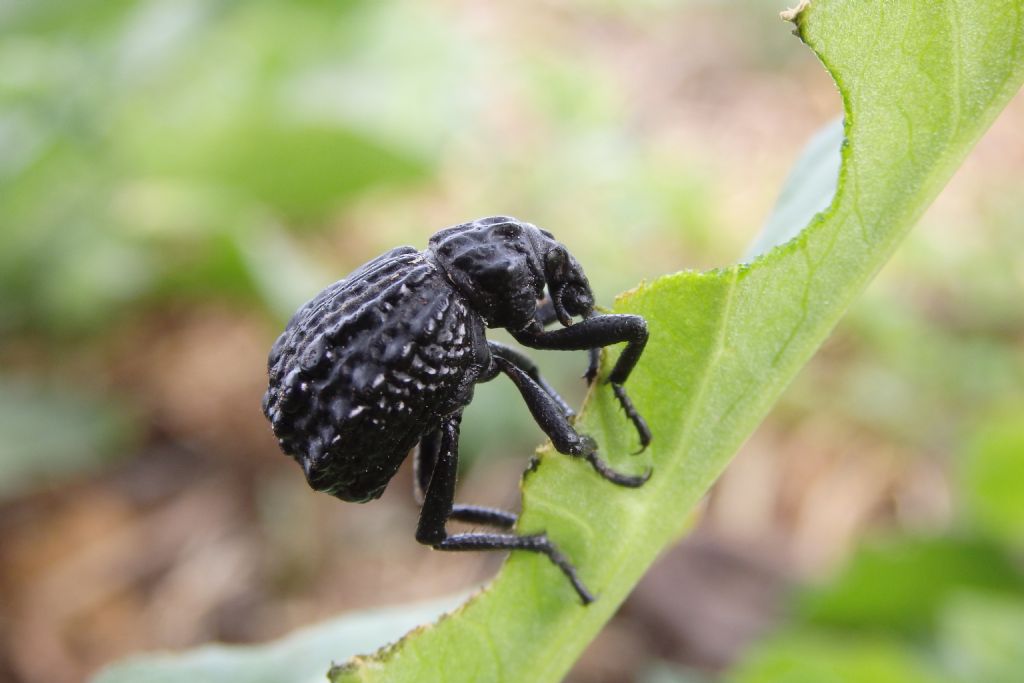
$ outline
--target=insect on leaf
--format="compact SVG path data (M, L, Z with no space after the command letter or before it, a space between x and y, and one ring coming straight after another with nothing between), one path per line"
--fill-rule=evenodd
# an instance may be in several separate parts
M607 387L592 391L579 425L599 440L604 454L616 469L638 471L651 464L655 474L642 489L624 490L598 478L586 463L545 450L537 470L526 476L519 533L546 531L572 560L599 600L583 608L555 567L543 557L514 552L495 581L479 595L434 626L420 630L375 655L357 658L331 671L333 681L421 681L443 672L445 680L559 681L660 552L682 533L689 513L780 394L887 258L1024 79L1024 0L812 0L790 15L800 37L817 53L840 87L845 111L841 170L832 203L797 234L794 226L772 226L771 234L797 237L766 252L752 262L703 273L685 272L663 277L619 298L615 311L641 314L650 323L650 343L627 387L656 437L647 453L631 461L635 436ZM777 240L771 236L754 250L759 253Z

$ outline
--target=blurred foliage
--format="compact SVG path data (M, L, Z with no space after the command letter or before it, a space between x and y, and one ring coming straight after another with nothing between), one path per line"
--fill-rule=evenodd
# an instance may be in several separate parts
M6 6L0 39L0 137L6 152L0 160L0 297L5 301L0 330L75 333L99 328L125 306L153 295L253 296L255 274L242 254L269 238L262 226L270 219L286 220L293 226L325 227L335 211L366 192L423 180L432 173L431 150L460 123L457 98L422 98L423 92L444 91L446 79L459 78L460 44L450 40L437 14L417 12L418 31L399 42L392 16L397 4L286 2L216 2L153 0L141 3L81 2L70 12L64 2L22 2ZM406 99L372 103L360 83L380 84L373 92Z
M95 394L74 390L64 386L47 387L31 381L0 378L0 461L0 502L28 488L34 488L75 476L109 462L114 454L121 452L130 433L130 419L124 406L113 404Z
M1024 569L1020 555L1021 492L1024 488L1024 411L1003 409L981 422L960 459L961 485L969 502L961 528L939 536L896 536L866 543L831 582L799 593L789 625L755 647L732 672L728 680L740 683L767 681L939 681L1000 683L1018 680L1024 667Z
M953 597L944 606L938 631L937 644L941 661L955 680L963 682L1008 683L1019 680L1024 667L1024 601L1021 596L1013 600L990 595L968 592Z
M495 204L512 178L519 211L556 218L567 237L589 235L588 224L631 226L629 240L641 247L658 239L666 256L680 253L680 239L725 258L729 245L713 239L707 163L666 155L655 142L640 146L621 129L625 100L591 62L567 63L562 50L494 43L454 25L446 10L406 0L383 2L325 2L161 0L75 3L22 1L5 4L0 19L0 216L0 333L34 331L68 336L97 331L152 297L239 297L269 306L279 318L285 309L257 279L283 281L293 272L262 261L256 272L241 252L279 245L289 232L348 232L337 221L366 197L386 197L433 182L441 164L470 164L479 185L465 194L465 214L447 220L517 209ZM350 268L399 239L420 243L437 225L408 212L390 217L400 227L395 234L366 234L371 243L355 255L342 254L342 268ZM624 264L596 283L602 300L647 276L670 269L659 254L650 264ZM541 124L525 145L502 129L502 99ZM603 239L582 248L585 262L612 263L622 255L620 243ZM318 268L316 244L291 250ZM656 226L691 226L686 236ZM285 234L264 229L281 222L289 227ZM319 278L305 297L326 283ZM579 214L576 205L600 214Z
M942 606L953 595L964 590L983 591L996 595L1014 596L1024 594L1024 578L1019 567L1003 549L974 539L941 538L906 538L874 543L860 550L833 583L806 596L799 611L808 622L819 626L869 630L889 630L913 636L933 629Z
M1024 427L1024 407L1017 406L1000 410L982 423L962 459L960 469L968 511L979 531L1017 550L1024 550Z
M950 681L937 674L907 651L885 641L845 636L836 637L810 632L779 637L755 649L729 679L738 683L860 683L868 681L875 683L944 683Z

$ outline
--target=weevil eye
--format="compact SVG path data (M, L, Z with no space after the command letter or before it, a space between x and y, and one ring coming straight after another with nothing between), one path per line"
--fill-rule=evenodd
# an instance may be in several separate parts
M567 274L569 257L568 252L560 245L549 250L544 256L544 264L546 276L549 282L563 282Z

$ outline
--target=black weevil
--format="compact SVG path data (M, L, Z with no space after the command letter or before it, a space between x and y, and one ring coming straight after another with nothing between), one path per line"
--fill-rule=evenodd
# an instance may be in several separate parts
M504 373L516 384L535 420L561 453L585 458L602 477L617 485L640 487L650 475L630 476L616 472L599 458L592 438L574 431L571 408L539 374L533 362L517 350L485 338L485 328L506 328L520 344L534 349L589 350L588 383L596 378L600 348L624 341L627 345L606 380L639 434L641 450L651 441L651 433L622 386L641 355L649 335L644 318L634 315L596 313L589 283L576 259L548 232L510 217L494 216L437 231L424 252L407 247L394 248L331 285L298 310L272 348L268 359L269 385L262 405L284 452L299 461L311 487L350 502L365 502L378 498L414 445L416 493L422 508L415 539L438 550L527 550L544 554L564 572L585 604L593 600L571 563L544 534L520 535L511 532L517 516L498 509L454 504L460 420L477 384ZM451 519L505 529L505 533L464 533L449 535L445 523ZM544 327L557 322L564 327L548 331Z

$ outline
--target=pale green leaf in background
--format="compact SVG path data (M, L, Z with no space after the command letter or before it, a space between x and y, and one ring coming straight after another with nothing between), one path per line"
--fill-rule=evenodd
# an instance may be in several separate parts
M952 599L944 608L939 628L939 641L942 659L960 682L967 683L982 681L989 683L1012 683L1019 681L1024 667L1024 601L970 592L966 592Z
M838 180L842 157L842 146L844 139L843 121L839 119L824 127L809 141L784 184L776 204L761 232L748 251L745 260L749 261L792 239L819 213L827 209L833 200Z
M456 596L419 604L353 613L297 631L277 641L252 646L210 645L182 654L146 655L127 659L104 669L93 678L93 683L171 683L185 681L192 683L219 683L230 681L241 683L311 683L324 680L324 673L333 661L340 660L398 637L418 624L433 619L458 605L465 596Z

